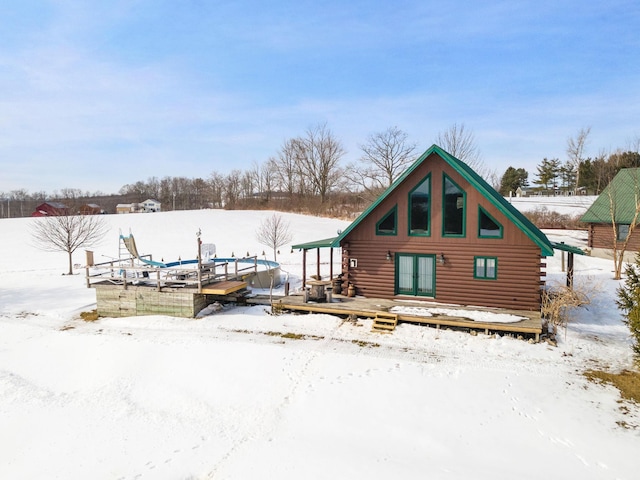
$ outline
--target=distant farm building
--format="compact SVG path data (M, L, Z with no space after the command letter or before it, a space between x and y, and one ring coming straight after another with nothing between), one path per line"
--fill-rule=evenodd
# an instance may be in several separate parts
M82 215L87 215L104 214L107 212L103 209L99 206L99 205L91 203L92 204L86 204L82 205L79 209L79 214Z
M148 199L141 203L136 203L118 204L116 207L116 214L135 213L146 213L161 212L161 202L153 199Z
M67 215L69 214L69 210L67 206L59 202L44 202L36 207L34 211L31 216L34 217L52 216Z
M142 211L147 213L152 212L160 212L161 210L161 202L158 201L154 199L148 199L141 203L141 209Z

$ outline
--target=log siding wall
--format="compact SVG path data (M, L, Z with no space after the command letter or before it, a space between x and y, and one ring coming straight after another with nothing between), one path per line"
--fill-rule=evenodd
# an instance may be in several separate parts
M614 232L611 224L589 224L589 229L588 244L589 248L612 249ZM626 250L634 252L640 251L640 230L636 227L632 233Z
M343 241L343 273L346 281L355 285L357 294L368 297L399 298L395 291L395 257L398 253L435 255L435 297L410 296L411 299L449 303L529 310L540 310L541 286L545 283L541 278L542 261L540 248L474 188L436 154L428 159L387 198L376 207ZM443 173L447 174L467 195L465 215L466 219L465 238L442 237L442 203ZM429 173L431 173L431 235L427 237L408 236L408 193ZM503 226L503 238L478 238L479 205ZM474 260L476 256L498 257L497 280L474 278ZM398 220L398 233L394 236L375 235L376 223L397 204ZM349 268L349 259L356 258L357 268ZM444 266L438 262L438 256L442 253L445 258ZM392 252L393 260L386 261L387 251Z

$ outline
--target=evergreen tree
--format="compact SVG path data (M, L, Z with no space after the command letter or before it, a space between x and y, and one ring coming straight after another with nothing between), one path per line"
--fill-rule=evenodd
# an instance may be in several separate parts
M563 190L576 190L576 186L575 184L577 175L576 174L575 165L568 161L560 167L558 172L561 182L561 186Z
M504 196L509 196L510 192L515 193L518 188L528 186L528 172L523 168L516 168L509 166L503 175L500 184L499 193Z
M617 291L618 300L616 302L620 310L622 310L624 318L623 322L627 325L633 338L632 348L636 357L636 361L640 364L640 254L636 255L635 263L626 264L625 271L626 278L624 284Z
M559 173L560 167L560 161L557 159L553 159L549 160L546 158L544 158L540 165L537 166L537 179L533 181L536 184L544 187L545 190L549 190L549 186L556 186L556 181Z

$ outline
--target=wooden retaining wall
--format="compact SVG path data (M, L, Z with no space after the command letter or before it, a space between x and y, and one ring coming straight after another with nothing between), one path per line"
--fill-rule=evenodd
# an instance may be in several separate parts
M118 288L95 288L96 292L98 315L108 317L119 317L149 315L166 315L179 317L192 318L196 316L198 312L207 306L207 295L190 292L173 292L159 291L146 287L130 287L126 289Z

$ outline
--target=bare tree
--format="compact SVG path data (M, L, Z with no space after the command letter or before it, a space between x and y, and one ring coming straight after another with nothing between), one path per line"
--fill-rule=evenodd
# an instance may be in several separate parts
M415 154L416 144L408 142L406 133L394 126L382 132L375 133L369 136L366 143L360 146L362 153L357 164L351 164L346 170L346 175L351 183L356 187L364 191L366 197L373 199L383 190L391 186L394 182L416 158Z
M224 190L224 208L232 210L236 208L238 202L242 191L242 171L238 169L234 169L225 177Z
M211 192L212 204L213 208L223 208L224 204L225 188L225 177L218 172L213 171L211 174L208 182L210 186Z
M256 232L256 238L261 244L273 249L274 262L277 260L277 252L278 248L291 241L292 237L289 227L289 223L284 220L282 216L274 213L272 216L268 217L261 223Z
M567 141L567 148L566 152L568 156L568 162L575 167L576 175L574 192L577 192L577 190L580 185L580 167L584 160L584 152L587 140L591 130L591 126L586 128L581 128L575 137L569 137Z
M278 154L277 158L269 159L274 161L275 168L276 184L280 190L288 194L289 198L292 198L300 183L300 170L296 161L297 143L297 139L288 139L282 146Z
M341 170L338 163L345 153L341 143L335 138L327 126L323 124L307 130L305 137L297 139L294 143L296 161L302 174L308 178L313 188L314 192L320 196L321 203L324 203L331 189L336 186L341 178Z
M614 279L619 280L621 277L624 261L626 251L634 231L635 231L640 214L640 185L637 170L631 169L620 171L620 175L626 175L627 188L625 190L626 195L633 198L628 198L623 208L622 206L623 200L621 196L623 192L617 194L612 181L606 189L609 203L609 212L611 223L611 247L614 265ZM618 221L619 215L631 215L631 219L628 224ZM624 213L619 211L624 209Z
M80 247L89 246L99 243L108 231L108 227L103 216L97 215L55 215L36 219L31 232L34 244L39 248L45 251L60 251L68 253L68 274L72 276L72 255Z
M480 170L485 168L480 155L473 132L467 129L464 124L459 124L455 123L443 132L439 133L436 138L436 144L458 159L464 162L479 173L481 173Z

